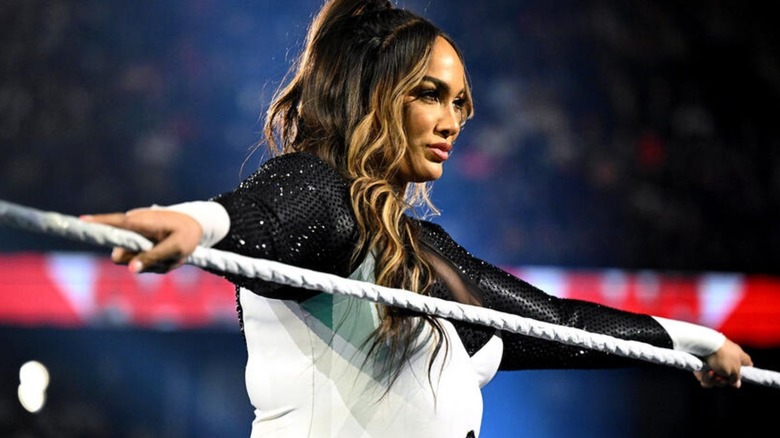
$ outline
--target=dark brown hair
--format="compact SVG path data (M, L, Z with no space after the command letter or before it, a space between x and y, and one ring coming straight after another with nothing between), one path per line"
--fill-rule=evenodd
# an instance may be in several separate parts
M425 206L436 212L428 197L428 186L423 183L406 184L401 188L394 182L408 147L403 124L404 98L420 83L429 63L434 43L438 37L445 38L460 53L451 39L429 21L407 10L393 8L388 1L333 0L326 2L310 26L304 49L296 63L290 80L279 92L269 108L265 128L266 141L275 154L302 151L315 154L332 165L351 182L351 199L359 231L359 242L354 258L370 250L376 259L376 284L426 293L433 277L431 269L417 246L414 227L404 219L404 213L417 206ZM421 315L421 319L409 318L410 314L396 308L382 308L381 322L374 336L373 351L380 345L390 345L390 358L405 360L412 354L421 321L429 321L438 336L437 351L442 345L442 329L431 316ZM470 91L466 86L464 120L472 115ZM390 374L397 378L397 361L388 361Z

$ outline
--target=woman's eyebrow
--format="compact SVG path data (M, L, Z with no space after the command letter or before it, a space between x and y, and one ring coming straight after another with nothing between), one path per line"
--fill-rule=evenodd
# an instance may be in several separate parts
M437 78L430 76L425 76L422 78L422 82L428 81L434 84L436 88L442 90L448 94L451 92L450 86L445 82ZM466 89L461 89L457 94L459 95L464 93Z

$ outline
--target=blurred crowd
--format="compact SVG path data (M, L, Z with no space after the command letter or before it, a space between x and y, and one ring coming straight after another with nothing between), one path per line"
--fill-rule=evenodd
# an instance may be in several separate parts
M780 109L780 63L777 34L764 5L717 1L691 3L664 1L628 3L604 1L525 2L502 1L476 4L468 14L491 16L490 24L476 29L463 18L453 27L466 30L461 39L476 87L478 121L467 127L469 160L461 160L463 177L479 182L453 222L472 215L465 228L491 230L474 236L474 243L492 259L556 265L778 273L780 236L776 229L780 199L780 130L774 120Z
M497 263L780 273L780 233L774 230L780 199L780 133L774 121L780 107L780 62L772 17L760 3L655 1L632 4L606 0L440 2L406 0L401 3L432 18L452 34L465 53L476 100L476 117L468 123L443 180L434 186L433 199L444 214L438 219L472 252ZM318 2L161 1L151 4L131 1L10 0L0 3L0 199L73 214L119 210L207 197L230 188L261 162L262 154L249 154L260 138L261 116L303 36L305 23ZM26 243L0 238L0 250L24 249Z

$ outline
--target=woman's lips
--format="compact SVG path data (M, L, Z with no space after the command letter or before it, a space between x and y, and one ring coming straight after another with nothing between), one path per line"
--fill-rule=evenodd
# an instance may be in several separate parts
M435 144L431 144L427 146L428 148L441 162L445 161L449 158L450 152L452 148L452 145L445 143L437 143Z

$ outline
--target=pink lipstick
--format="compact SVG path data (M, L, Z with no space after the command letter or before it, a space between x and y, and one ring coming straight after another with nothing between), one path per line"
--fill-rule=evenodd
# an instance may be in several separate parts
M441 162L446 161L449 157L452 147L453 146L447 143L444 142L440 143L430 144L426 147L434 153L437 158L441 160Z

